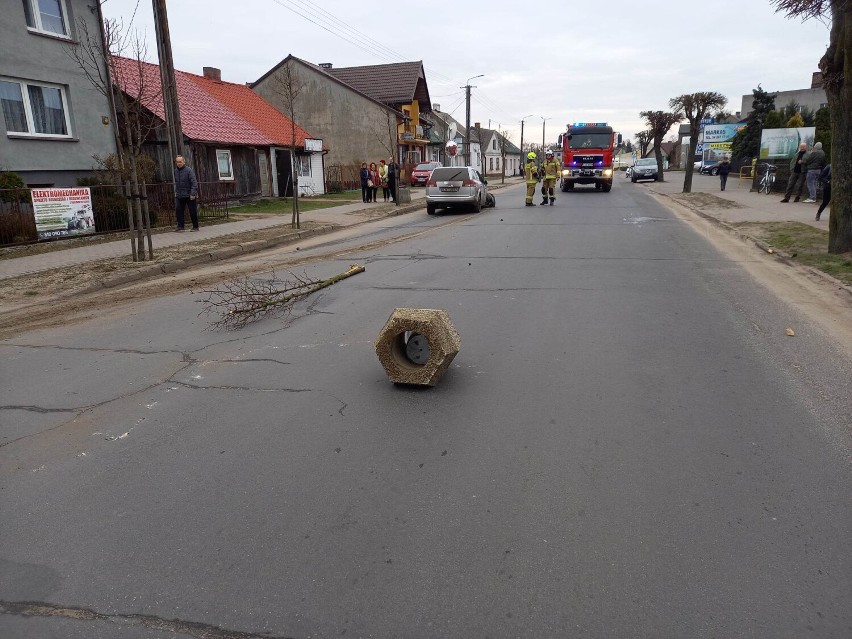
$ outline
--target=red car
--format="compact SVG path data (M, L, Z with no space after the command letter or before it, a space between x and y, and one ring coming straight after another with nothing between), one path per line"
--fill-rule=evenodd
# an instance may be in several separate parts
M432 171L434 169L442 165L438 162L431 162L427 163L423 163L416 165L411 174L410 181L411 186L425 186L428 181Z

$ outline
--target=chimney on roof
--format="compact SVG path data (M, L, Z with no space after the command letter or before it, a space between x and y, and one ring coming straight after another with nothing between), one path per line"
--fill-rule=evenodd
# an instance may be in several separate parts
M208 79L219 82L221 82L221 70L218 68L205 66L203 69L203 76Z
M823 74L820 70L816 72L813 72L812 77L811 88L814 89L823 87L824 77L823 79Z
M325 62L327 63L321 63L318 65L320 68L328 70L333 68L333 63Z
M437 111L440 112L440 104L434 103L432 109L433 107L433 111Z

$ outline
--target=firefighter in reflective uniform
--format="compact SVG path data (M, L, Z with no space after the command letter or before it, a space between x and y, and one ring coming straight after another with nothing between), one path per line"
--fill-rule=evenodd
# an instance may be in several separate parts
M524 166L524 171L527 190L526 197L526 206L535 206L533 199L535 192L536 185L538 182L539 176L536 163L536 154L533 152L529 152L527 157L528 161Z
M543 199L541 205L548 204L548 194L551 207L555 201L555 189L556 181L562 168L559 161L554 159L554 155L552 150L546 150L545 160L542 164L539 171L543 181L541 191Z

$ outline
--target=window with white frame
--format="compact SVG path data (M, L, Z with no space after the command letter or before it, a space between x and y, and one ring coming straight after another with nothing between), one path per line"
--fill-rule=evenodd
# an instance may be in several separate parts
M493 170L494 159L493 157L489 157L489 170Z
M67 100L64 88L59 86L0 78L0 103L5 121L7 133L37 136L61 136L70 137L70 124L68 118Z
M296 157L299 174L299 177L311 177L311 155L299 155Z
M234 180L233 167L232 168L231 150L216 150L216 157L219 179L229 181Z
M65 4L67 0L23 0L23 4L27 25L31 30L69 38L67 10Z
M497 148L497 143L496 138L492 138L492 150L496 150Z

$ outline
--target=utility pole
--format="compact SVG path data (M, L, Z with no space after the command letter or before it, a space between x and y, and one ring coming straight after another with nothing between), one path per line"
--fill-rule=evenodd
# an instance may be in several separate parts
M470 127L470 105L471 89L470 80L475 79L480 77L484 77L484 73L476 76L474 76L468 79L465 86L460 88L465 88L466 92L466 135L467 139L465 147L465 158L466 166L470 166L470 146L471 142Z
M520 122L521 126L520 141L520 152L521 150L520 166L523 167L525 163L524 150L523 151L524 128L524 121L528 118L533 117L533 113L522 118Z
M542 154L544 154L545 150L545 125L547 120L551 119L553 118L545 118L542 116L540 116L542 120Z
M152 0L158 52L160 67L165 122L169 138L169 148L172 161L178 155L184 155L183 138L171 44L166 7L166 0ZM174 181L174 166L172 166L172 176Z

